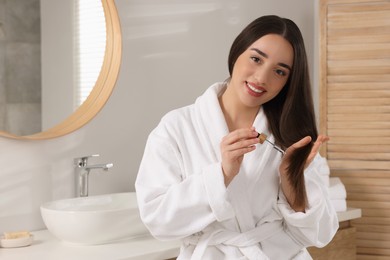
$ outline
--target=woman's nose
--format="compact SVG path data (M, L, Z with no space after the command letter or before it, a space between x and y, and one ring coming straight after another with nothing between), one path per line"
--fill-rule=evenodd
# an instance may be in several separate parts
M255 75L256 84L261 85L267 85L269 78L269 70L265 67L261 67L256 70Z

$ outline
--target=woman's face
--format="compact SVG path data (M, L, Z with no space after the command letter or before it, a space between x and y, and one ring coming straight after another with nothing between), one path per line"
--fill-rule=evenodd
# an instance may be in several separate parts
M237 59L234 66L229 87L234 89L236 96L245 106L252 107L258 107L272 99L280 92L286 83L291 72L294 56L293 48L289 42L279 35L273 34L269 34L260 38L256 41L245 51Z

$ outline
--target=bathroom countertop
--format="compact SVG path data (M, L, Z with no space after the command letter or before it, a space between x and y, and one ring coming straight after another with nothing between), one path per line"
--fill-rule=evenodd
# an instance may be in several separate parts
M357 208L347 208L347 210L342 212L337 212L338 220L340 222L346 221L354 219L359 218L362 216L362 212L361 209Z
M31 246L16 248L0 248L0 259L5 260L44 260L48 259L65 260L71 259L74 260L84 260L88 259L101 260L114 260L119 259L126 260L157 260L168 259L176 257L179 253L180 241L173 241L165 242L159 241L149 235L144 236L109 244L90 246L80 246L63 243L56 238L47 230L42 230L31 232L34 236L34 240ZM361 217L361 209L349 208L344 212L337 212L338 216L339 222L355 219Z
M53 259L58 260L87 260L91 259L98 260L114 260L118 259L125 260L157 260L173 258L177 256L179 252L180 242L178 241L163 242L155 239L149 235L144 236L109 244L90 246L80 246L63 243L56 238L47 230L30 232L34 235L34 240L31 246L15 248L0 248L0 259L5 260L49 260Z

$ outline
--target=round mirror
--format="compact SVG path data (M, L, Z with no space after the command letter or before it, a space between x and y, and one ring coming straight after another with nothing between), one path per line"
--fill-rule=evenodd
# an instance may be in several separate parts
M23 26L35 31L40 30L41 19L48 21L50 17L58 18L52 9L57 8L59 13L67 13L58 3L69 2L61 0L18 0L13 2L12 11L0 12L0 62L6 60L9 54L13 52L10 66L0 66L0 136L19 139L48 139L64 135L74 131L89 122L102 108L111 94L118 75L121 59L121 34L118 14L113 0L96 0L100 5L100 11L104 13L102 26L105 37L105 42L100 60L89 58L99 69L89 85L90 93L83 98L78 97L81 90L76 87L85 84L85 80L79 78L80 70L85 74L93 74L89 72L84 72L80 65L80 61L73 58L84 51L77 51L77 36L66 39L59 37L53 37L49 40L42 41L41 46L36 47L36 44L8 44L9 38L19 43L10 26L10 17L22 16L23 18L16 21L19 27ZM85 0L73 0L67 4L72 17L67 19L74 22L68 23L55 23L51 32L74 36L76 30L66 24L77 24L74 3L78 1L84 4ZM52 115L57 113L54 108L60 107L67 101L68 112L52 119L45 114L46 110ZM14 127L10 127L10 122L14 124L20 121L34 130L13 131ZM39 58L37 62L25 60L26 53ZM23 37L35 42L37 37L32 34L24 33ZM22 63L24 69L18 71L14 69L18 63ZM62 63L73 63L72 69L67 69ZM6 86L9 79L13 79L14 84L10 87ZM22 111L28 112L23 118L17 115ZM0 10L6 10L3 2L0 2ZM86 33L80 30L81 34L88 34L95 30L89 29ZM61 45L70 50L65 55ZM55 47L45 48L57 40ZM69 98L63 93L67 91L71 93ZM32 85L38 85L39 90L34 89ZM37 121L33 113L39 114ZM34 8L39 13L37 18L37 14L33 12ZM27 74L26 68L32 69ZM98 13L98 9L90 12ZM45 78L45 73L50 76Z

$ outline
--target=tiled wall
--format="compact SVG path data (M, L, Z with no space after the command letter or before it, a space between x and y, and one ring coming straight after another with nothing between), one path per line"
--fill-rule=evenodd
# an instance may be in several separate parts
M0 0L0 130L5 131L19 135L27 135L41 131L41 74L40 19L40 0Z

